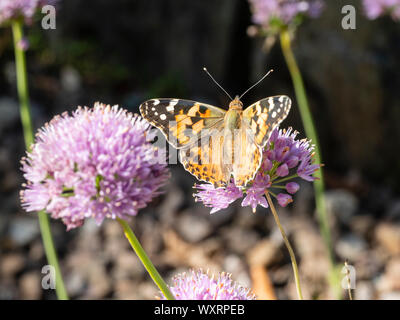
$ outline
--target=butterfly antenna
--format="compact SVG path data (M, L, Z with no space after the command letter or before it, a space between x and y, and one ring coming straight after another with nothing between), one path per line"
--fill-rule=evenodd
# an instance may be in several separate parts
M232 100L233 100L232 98L227 92L213 77L204 66L203 69L210 77L221 90L224 91L225 94Z
M249 88L241 95L240 95L239 99L240 99L248 92L253 88L259 84L261 82L272 72L273 72L273 69L270 70L257 82Z

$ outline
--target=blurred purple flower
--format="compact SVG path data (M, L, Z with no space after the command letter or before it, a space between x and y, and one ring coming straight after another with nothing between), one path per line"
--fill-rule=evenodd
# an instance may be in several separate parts
M366 15L369 19L375 19L387 13L391 15L394 20L400 20L400 0L363 0L363 4Z
M26 51L29 47L30 44L28 39L24 37L25 38L23 38L19 41L17 45L20 46L18 47L24 51Z
M66 112L61 116L57 116L37 132L36 141L26 158L22 158L22 168L27 184L21 194L22 207L27 211L47 210L53 218L60 219L66 224L68 230L83 224L85 218L93 217L99 225L106 218L125 218L136 215L139 209L144 208L152 199L160 193L159 189L164 185L169 176L166 166L164 151L155 148L149 141L155 137L149 130L150 125L143 119L115 106L96 103L93 109L79 107L70 117Z
M312 181L316 179L312 174L320 168L321 164L313 164L313 145L311 145L309 140L304 139L300 140L296 139L298 132L293 132L291 128L284 130L275 129L263 151L263 161L260 168L251 184L242 190L235 186L232 181L227 188L215 188L210 184L205 184L195 185L198 191L195 195L196 201L202 201L205 206L211 207L211 214L227 207L237 199L244 197L241 206L250 206L254 212L258 204L268 209L268 204L265 197L265 192L269 192L275 197L275 193L271 190L276 189L280 190L285 189L288 193L293 194L297 192L299 188L298 183L286 181L299 177L307 181ZM280 205L284 207L292 201L292 197L288 194L284 193L280 193L276 197ZM287 185L282 185L285 181Z
M323 9L324 3L322 0L249 0L252 9L253 15L252 19L254 23L262 26L267 29L268 29L272 20L277 20L286 25L290 24L297 15L305 15L314 18L318 17Z
M201 270L196 271L192 270L189 273L185 273L175 276L173 280L174 284L170 289L176 300L255 300L255 296L250 290L243 287L234 282L231 278L231 275L224 272L218 274L217 276L206 273ZM165 299L164 295L162 298Z
M18 18L22 17L25 21L29 23L37 10L42 7L46 5L55 5L59 0L0 0L0 25L9 20Z

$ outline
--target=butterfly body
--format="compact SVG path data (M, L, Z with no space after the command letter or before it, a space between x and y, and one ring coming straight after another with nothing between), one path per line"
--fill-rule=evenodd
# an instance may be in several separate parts
M178 99L152 99L141 104L140 109L142 116L155 126L160 129L170 144L179 150L179 158L185 169L195 176L200 180L211 183L217 187L222 187L227 185L233 177L235 184L240 187L245 187L254 177L262 163L262 150L274 128L286 117L290 109L291 101L287 96L276 96L263 99L243 110L243 105L238 96L231 102L228 110L194 101Z

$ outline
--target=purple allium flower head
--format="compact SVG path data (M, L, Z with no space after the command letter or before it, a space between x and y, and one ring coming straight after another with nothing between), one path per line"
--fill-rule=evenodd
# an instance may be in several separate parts
M154 147L150 141L155 138L147 121L118 107L96 103L92 109L80 107L69 116L66 112L61 116L57 116L37 132L35 143L22 161L22 169L27 183L21 194L22 207L27 211L46 210L53 218L60 219L66 224L68 230L83 224L85 218L94 217L98 225L106 218L125 218L136 215L139 209L143 208L157 195L169 176L166 166L165 152Z
M230 274L224 272L220 273L216 276L203 272L201 269L196 271L192 270L188 273L179 274L173 278L174 285L170 288L171 292L177 300L255 300L255 295L249 290L239 285L232 280Z
M55 5L59 0L0 0L0 25L9 20L18 18L22 17L26 22L30 22L33 16L38 9L46 5Z
M260 25L267 29L269 28L270 24L273 20L277 20L286 25L290 24L295 17L299 15L306 15L314 18L319 16L323 8L324 2L321 0L249 0L253 14L253 22L258 25Z
M363 4L366 16L370 19L375 19L387 13L391 15L394 20L400 20L400 0L363 0Z
M280 193L276 196L275 191L285 189L288 193L293 194L297 192L299 188L298 184L289 180L299 177L307 181L312 181L316 179L312 174L320 168L321 164L313 164L313 152L314 146L310 144L310 141L305 139L300 140L296 139L298 132L294 132L290 128L286 130L275 129L272 133L266 146L263 151L263 161L253 181L245 188L241 189L237 187L231 182L227 188L215 188L210 184L206 184L194 185L198 189L198 193L194 195L197 201L201 201L207 206L212 208L211 214L227 207L237 199L244 197L241 206L250 206L254 212L258 204L268 209L268 204L265 197L265 193L268 192L277 198L279 204L283 207L293 201L291 195L284 193Z

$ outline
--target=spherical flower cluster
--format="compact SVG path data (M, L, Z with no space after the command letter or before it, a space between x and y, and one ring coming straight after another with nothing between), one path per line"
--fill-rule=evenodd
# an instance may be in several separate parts
M230 274L223 272L215 276L201 270L196 271L192 270L188 274L185 273L175 276L173 280L174 284L170 289L176 300L255 300L255 295L250 290L239 285L232 280Z
M300 16L318 17L322 10L324 4L322 0L249 0L253 14L252 19L254 23L261 26L266 29L270 29L271 24L288 25L296 18Z
M46 5L55 5L58 0L0 0L0 25L7 21L12 19L23 18L26 22L30 22L33 16L38 9Z
M375 19L385 14L390 14L394 20L400 20L400 0L363 0L363 4L366 15L369 19Z
M139 209L143 208L157 195L169 176L166 166L165 152L154 147L150 142L155 136L150 130L150 125L143 119L115 106L96 103L93 109L79 107L70 117L67 113L56 117L39 130L31 150L22 161L22 169L28 184L24 184L25 190L21 191L22 206L27 211L35 211L46 210L53 218L60 219L66 224L68 230L83 224L85 218L94 217L98 225L106 218L123 218L136 215Z
M294 200L291 195L297 192L299 188L298 183L289 180L299 177L307 181L312 181L316 179L312 174L319 169L320 164L313 164L313 147L308 139L296 140L297 133L290 128L287 130L274 130L263 152L263 161L260 168L251 184L245 188L241 189L236 186L233 181L225 188L216 188L210 184L206 184L194 185L198 192L194 196L197 201L201 201L207 206L212 208L211 213L227 208L231 203L240 198L245 197L242 201L242 206L250 206L254 212L258 204L268 209L268 204L264 194L268 192L277 199L280 206L284 207ZM286 189L286 192L275 193L275 190L281 191Z

